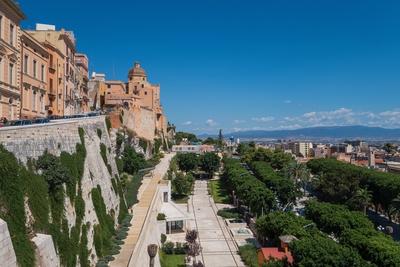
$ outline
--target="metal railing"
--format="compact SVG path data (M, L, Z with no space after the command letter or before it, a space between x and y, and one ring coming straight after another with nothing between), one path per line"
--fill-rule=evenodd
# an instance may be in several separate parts
M102 115L102 113L100 112L88 112L90 113L61 116L52 115L44 118L27 119L17 120L8 121L3 118L2 121L0 118L0 128L7 127L19 126L34 125L50 123L52 121L56 121L70 119L82 118L95 117Z

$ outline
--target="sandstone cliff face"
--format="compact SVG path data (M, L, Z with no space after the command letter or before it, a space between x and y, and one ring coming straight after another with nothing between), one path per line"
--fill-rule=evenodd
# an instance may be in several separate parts
M85 206L84 215L82 225L88 225L87 233L89 257L90 265L94 266L97 261L96 251L94 247L94 226L99 223L93 203L91 193L93 188L100 187L105 206L108 214L112 214L116 226L119 211L120 199L118 193L114 191L112 184L111 179L118 175L117 169L114 158L111 152L111 143L103 117L65 121L43 125L19 127L11 129L4 128L0 130L0 142L6 149L14 154L21 162L26 163L29 158L36 159L42 155L45 151L58 156L64 151L71 154L75 152L76 144L81 142L78 129L82 128L84 132L84 136L86 152L83 175L81 180L82 196ZM32 239L36 246L36 264L45 267L59 266L59 259L51 236L41 235L41 233L32 233L37 235ZM65 218L70 229L75 225L76 216L74 207L69 198L65 196ZM0 263L6 257L10 262L14 262L15 254L11 251L4 253L0 245ZM100 153L100 144L103 143L107 149L107 160L109 167L107 167ZM8 240L5 231L5 224L1 221L0 237ZM10 250L9 242L0 240L0 244L6 246ZM29 209L26 209L25 213L29 213ZM101 131L101 137L98 136ZM9 266L16 266L12 264Z

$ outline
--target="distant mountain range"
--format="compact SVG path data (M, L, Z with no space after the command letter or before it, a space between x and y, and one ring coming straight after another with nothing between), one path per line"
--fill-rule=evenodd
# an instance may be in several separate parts
M273 131L260 130L242 131L224 134L226 138L232 136L236 138L247 139L319 139L358 139L381 140L393 140L400 139L400 129L390 129L377 127L357 126L334 126L330 127L320 127L304 128L292 130L271 130Z

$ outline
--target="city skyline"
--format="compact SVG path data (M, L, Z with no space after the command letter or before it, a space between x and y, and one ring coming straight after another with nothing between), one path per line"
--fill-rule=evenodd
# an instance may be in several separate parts
M330 4L310 1L275 3L271 1L260 3L253 1L249 3L233 2L228 6L224 0L218 3L207 1L195 4L176 1L165 3L154 1L149 3L119 1L119 5L94 5L87 2L81 3L74 0L60 12L58 3L44 0L39 4L24 0L19 2L24 10L29 10L26 21L21 22L24 28L33 29L36 23L48 23L74 32L78 42L78 49L87 53L90 59L90 71L105 73L109 79L126 80L126 72L135 60L140 61L149 74L149 80L161 84L163 104L171 122L180 129L200 133L215 133L220 127L226 132L250 129L290 129L326 125L362 125L392 128L400 127L400 107L398 103L400 79L400 53L397 48L400 43L400 20L397 16L400 5L394 1L341 1ZM110 19L104 19L101 14L118 14ZM82 20L83 13L87 19Z

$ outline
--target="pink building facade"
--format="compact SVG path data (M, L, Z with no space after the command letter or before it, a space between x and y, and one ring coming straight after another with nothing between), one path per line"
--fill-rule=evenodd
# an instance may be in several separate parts
M47 116L46 106L46 102L48 87L48 82L47 78L48 74L48 70L49 54L44 46L23 30L22 32L21 41L21 55L22 77L21 100L21 111L20 118L25 119L30 119Z

